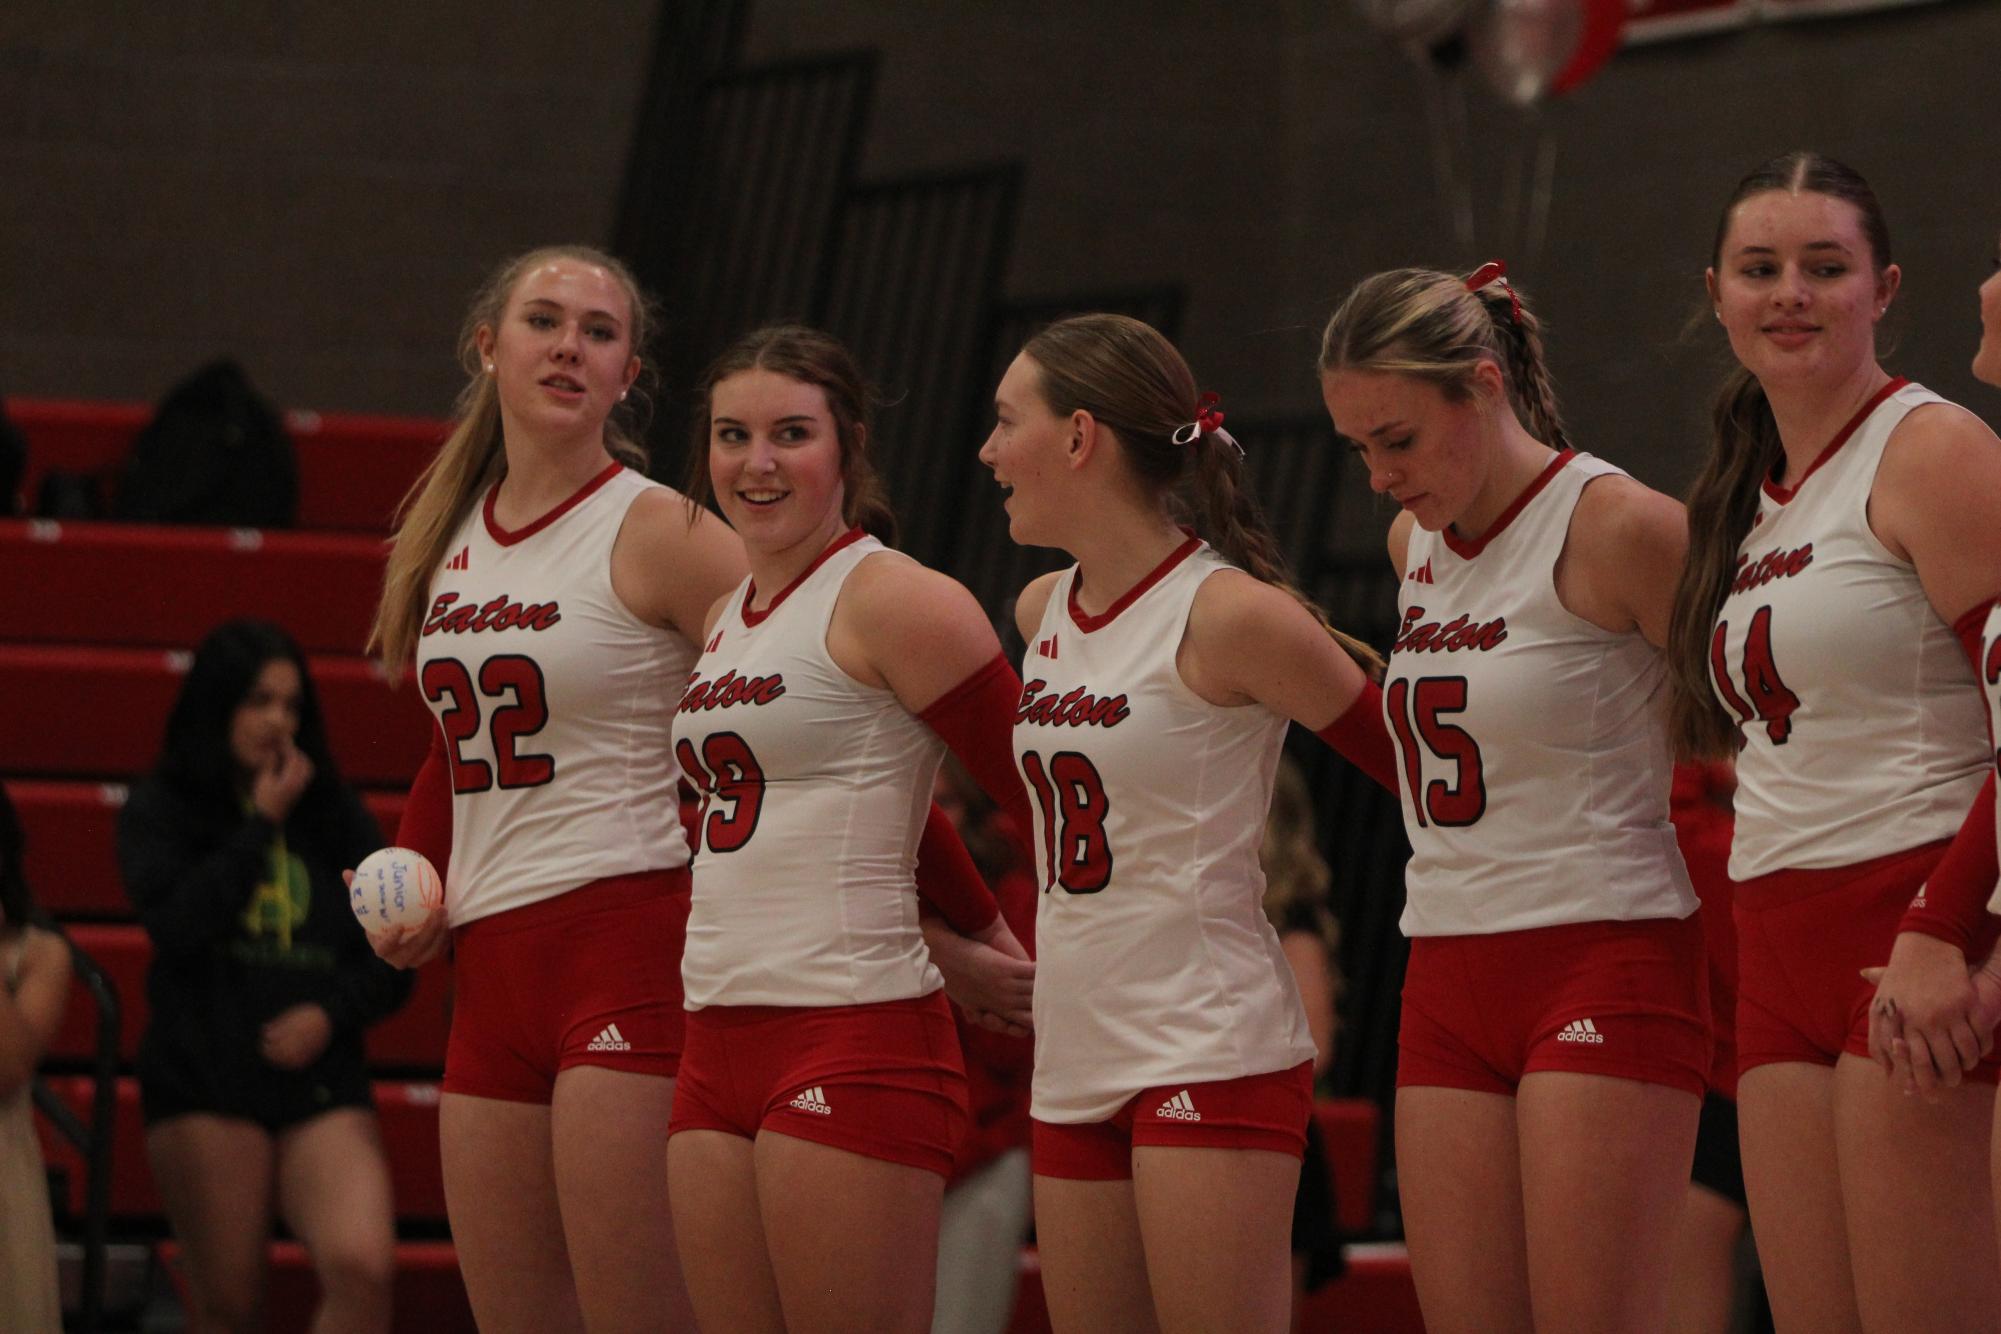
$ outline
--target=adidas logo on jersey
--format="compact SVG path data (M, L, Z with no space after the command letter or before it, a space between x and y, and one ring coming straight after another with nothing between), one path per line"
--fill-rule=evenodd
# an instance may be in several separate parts
M587 1044L586 1051L630 1051L632 1047L619 1030L616 1023L607 1025L602 1031Z
M1201 1114L1194 1109L1188 1090L1184 1089L1157 1108L1157 1116L1161 1118L1195 1122L1202 1121Z
M1558 1035L1557 1040L1561 1042L1568 1042L1601 1045L1605 1042L1604 1036L1598 1032L1593 1021L1587 1018L1574 1021L1565 1027Z
M714 653L718 651L723 639L723 631L719 629L714 636L705 647L704 653Z
M462 571L469 570L469 544L448 561L445 568L454 571Z
M823 1089L818 1085L805 1090L790 1101L789 1106L796 1109L821 1115L831 1115L832 1110L824 1096Z
M1435 583L1431 567L1431 562L1427 559L1421 566L1411 572L1408 577L1409 581L1427 584Z
M1053 635L1036 643L1036 654L1052 660L1058 659L1058 637Z
M1915 908L1926 908L1928 904L1927 896L1928 884L1921 886L1908 907Z

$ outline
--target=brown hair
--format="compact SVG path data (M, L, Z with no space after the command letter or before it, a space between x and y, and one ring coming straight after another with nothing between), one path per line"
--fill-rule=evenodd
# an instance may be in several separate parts
M1561 450L1569 446L1555 388L1546 366L1541 324L1522 295L1505 280L1489 282L1477 292L1468 290L1465 279L1436 270L1405 268L1375 274L1356 285L1340 304L1324 330L1318 364L1320 371L1358 370L1405 375L1432 383L1453 402L1469 399L1475 369L1481 361L1493 361L1503 372L1510 404L1524 428L1544 443Z
M412 661L427 606L431 579L472 503L507 472L495 377L483 371L477 340L480 329L497 330L514 287L533 269L552 260L572 260L606 269L623 286L629 299L628 342L633 355L639 355L650 334L655 314L629 269L615 257L581 244L540 247L512 258L495 269L473 297L461 324L456 348L468 380L457 397L450 434L397 507L397 525L384 575L384 587L367 646L388 670L399 671ZM641 377L604 423L605 448L615 459L643 473L648 465L643 433L650 404L648 371L642 361Z
M1330 626L1325 615L1295 585L1284 557L1244 476L1238 451L1211 434L1201 434L1193 444L1175 444L1174 433L1195 420L1199 409L1195 377L1176 347L1150 325L1121 314L1089 314L1058 321L1032 336L1021 350L1039 369L1040 396L1059 417L1086 410L1116 437L1137 478L1161 495L1174 495L1189 482L1214 547L1228 560L1265 583L1283 589L1308 609L1372 678L1380 677L1382 659L1370 646Z
M713 390L725 377L760 368L822 389L833 419L842 460L843 519L891 546L896 542L896 520L885 489L866 452L875 397L846 346L829 333L803 325L770 325L739 338L709 365L695 388L691 422L691 449L684 490L692 505L708 504L714 493L708 465Z
M1667 648L1670 675L1669 734L1681 756L1694 759L1725 759L1735 754L1738 722L1717 700L1710 677L1710 653L1716 615L1728 594L1740 547L1756 514L1760 487L1784 453L1777 425L1761 383L1740 364L1726 377L1712 411L1711 453L1687 493L1690 546L1676 589ZM1721 268L1723 246L1736 206L1751 196L1777 190L1819 193L1855 206L1879 274L1893 262L1887 222L1871 187L1850 167L1814 152L1796 151L1766 161L1741 180L1722 210L1712 245L1711 266Z

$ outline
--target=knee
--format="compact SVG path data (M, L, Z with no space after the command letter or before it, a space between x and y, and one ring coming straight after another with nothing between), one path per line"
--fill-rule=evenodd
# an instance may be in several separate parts
M386 1303L394 1282L395 1262L393 1240L371 1236L339 1238L313 1257L314 1267L323 1289L330 1298Z

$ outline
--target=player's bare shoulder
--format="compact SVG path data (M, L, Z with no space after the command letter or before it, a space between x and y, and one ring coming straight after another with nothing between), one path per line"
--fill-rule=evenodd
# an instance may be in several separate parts
M1386 539L1387 550L1397 577L1400 581L1405 573L1409 544L1415 525L1415 515L1409 511L1402 511L1393 518Z
M1041 575L1026 585L1014 603L1014 615L1017 629L1024 640L1032 639L1046 614L1049 601L1058 580L1063 572L1059 570Z

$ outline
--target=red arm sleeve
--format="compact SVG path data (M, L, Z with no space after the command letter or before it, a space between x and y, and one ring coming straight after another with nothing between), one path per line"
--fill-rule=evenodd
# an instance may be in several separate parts
M1374 681L1368 681L1346 711L1315 735L1368 776L1394 794L1398 791L1395 750L1383 714L1382 691Z
M413 782L395 835L397 845L420 852L432 863L442 883L448 884L448 868L452 839L452 809L449 770L442 733L434 727L431 746Z
M1004 814L1025 863L1033 865L1034 855L1028 841L1035 826L1025 789L1015 764L1011 731L1023 688L1019 677L1003 655L998 655L935 702L918 717L944 740L979 785Z
M1969 964L1982 963L2001 936L2001 920L1986 910L1997 883L1996 780L1991 772L1961 829L1902 919L1900 931L1917 931L1960 946Z
M931 907L960 934L971 936L986 931L1000 914L997 900L977 869L948 815L935 803L931 806L919 845L915 876L921 911Z

